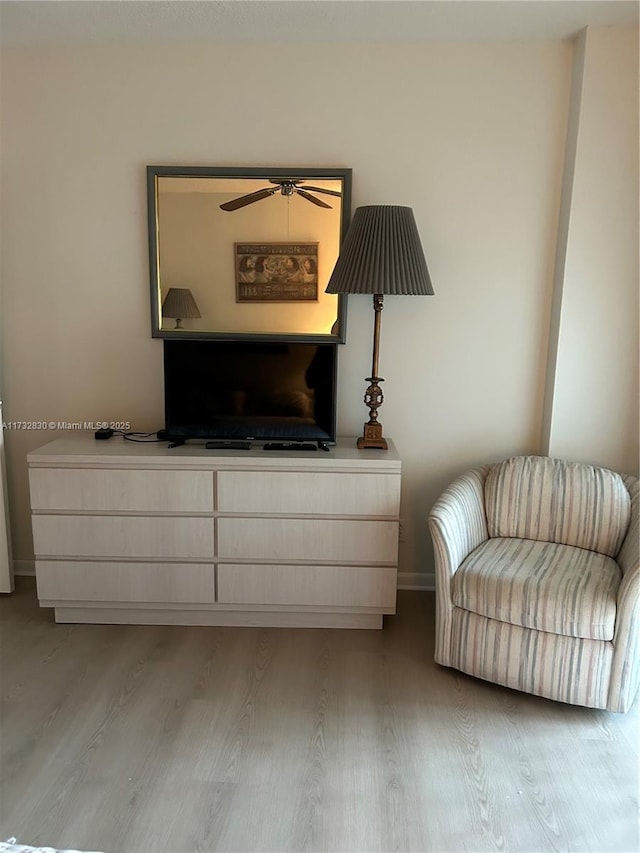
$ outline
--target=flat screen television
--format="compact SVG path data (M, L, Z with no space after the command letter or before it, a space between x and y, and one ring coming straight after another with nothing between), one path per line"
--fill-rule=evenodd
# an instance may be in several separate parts
M297 343L191 340L164 340L165 438L178 444L191 439L214 440L239 440L335 443L337 349L334 343Z

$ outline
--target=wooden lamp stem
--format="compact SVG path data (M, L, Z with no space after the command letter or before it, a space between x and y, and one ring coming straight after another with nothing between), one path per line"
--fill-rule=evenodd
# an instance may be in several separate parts
M357 445L359 449L373 448L387 450L388 446L382 434L382 426L378 421L378 409L384 398L379 383L385 380L377 376L378 367L381 314L383 307L383 294L373 294L374 324L372 370L372 375L366 379L370 383L365 392L364 401L370 411L370 416L368 422L364 424L363 436L357 439Z

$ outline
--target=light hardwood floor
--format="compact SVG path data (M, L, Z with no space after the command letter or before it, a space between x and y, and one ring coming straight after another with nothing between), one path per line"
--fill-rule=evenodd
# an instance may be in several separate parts
M0 839L16 836L21 843L120 853L185 853L193 851L396 851L417 853L438 851L636 851L638 847L638 704L625 716L568 706L513 692L433 664L433 594L406 591L399 594L398 616L386 617L384 631L76 625L55 625L49 610L38 609L33 580L19 577L16 594L0 598L2 629L2 792Z

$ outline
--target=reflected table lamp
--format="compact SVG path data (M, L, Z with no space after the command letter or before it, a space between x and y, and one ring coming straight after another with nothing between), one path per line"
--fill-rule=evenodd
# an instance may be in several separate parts
M382 434L382 425L378 421L378 410L384 399L379 383L385 381L378 374L378 357L381 314L385 295L434 295L433 289L412 209L408 207L387 205L383 206L365 206L357 208L341 248L340 253L326 289L326 293L373 294L374 324L372 373L366 380L370 383L363 398L370 411L369 421L364 425L363 436L356 441L359 449L373 448L387 450L387 443Z
M197 319L201 317L201 313L189 288L175 288L171 287L168 291L162 305L162 316L177 320L174 329L183 329L182 322L183 319Z

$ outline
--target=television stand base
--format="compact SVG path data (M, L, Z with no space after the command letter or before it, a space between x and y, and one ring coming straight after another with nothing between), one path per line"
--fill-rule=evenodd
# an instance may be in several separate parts
M205 449L222 450L228 449L233 450L251 450L251 442L247 440L212 440L205 443Z
M316 444L309 442L289 442L285 443L275 442L271 442L264 445L263 449L267 451L317 451L318 448Z

